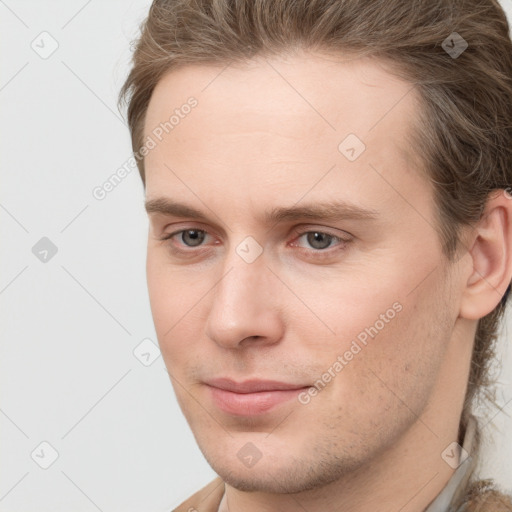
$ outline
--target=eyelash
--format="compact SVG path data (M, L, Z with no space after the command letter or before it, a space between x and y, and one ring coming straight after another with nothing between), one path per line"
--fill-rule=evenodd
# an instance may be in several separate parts
M298 238L311 233L318 233L324 235L326 235L332 239L331 241L337 240L338 242L338 250L344 250L346 245L352 240L348 239L345 239L326 231L314 230L308 229L310 230L295 230L294 233ZM333 247L329 247L322 249L307 249L299 246L299 250L315 255L316 257L325 255L326 256L333 256ZM208 231L198 228L189 228L175 231L158 239L161 241L169 241L177 235L179 235L188 231L196 231L204 233L208 236ZM194 252L196 253L204 246L200 245L195 247L185 246L189 249L181 249L176 247L172 244L167 244L170 245L173 252L180 254L187 254L189 255Z

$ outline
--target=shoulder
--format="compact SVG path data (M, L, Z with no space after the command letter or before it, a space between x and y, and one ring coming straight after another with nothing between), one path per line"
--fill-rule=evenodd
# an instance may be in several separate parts
M225 487L224 483L221 477L217 477L174 509L173 512L217 512L221 500L224 493Z

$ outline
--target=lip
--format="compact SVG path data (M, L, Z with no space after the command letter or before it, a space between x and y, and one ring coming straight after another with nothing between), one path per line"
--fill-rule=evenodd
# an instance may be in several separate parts
M252 416L265 413L294 398L302 391L311 387L300 384L285 383L271 380L249 380L238 383L230 379L224 378L220 378L206 382L212 399L216 406L223 411L227 413L242 416Z
M273 380L253 379L244 381L239 383L229 378L217 378L212 380L207 381L206 384L213 387L237 393L251 393L265 391L292 390L301 389L309 385L288 383Z

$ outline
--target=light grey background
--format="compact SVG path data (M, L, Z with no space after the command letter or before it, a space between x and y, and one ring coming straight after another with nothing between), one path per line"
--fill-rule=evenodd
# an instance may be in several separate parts
M129 133L116 107L117 93L126 75L131 54L129 45L148 10L149 0L68 0L64 1L0 0L0 73L2 185L0 191L0 221L2 229L0 291L2 318L0 431L2 435L2 457L0 467L0 512L121 511L168 511L215 476L203 458L178 407L162 359L158 354L145 283L145 251L147 222L143 209L143 188L135 170L101 201L92 195L130 156ZM494 419L483 432L494 437L481 475L492 476L510 489L512 480L511 393L512 358L504 343L507 331L505 327L499 352L505 368L499 379L498 401L503 410L490 412ZM54 256L45 241L39 242L45 236L58 248ZM512 1L502 1L511 18ZM509 311L508 331L512 325Z

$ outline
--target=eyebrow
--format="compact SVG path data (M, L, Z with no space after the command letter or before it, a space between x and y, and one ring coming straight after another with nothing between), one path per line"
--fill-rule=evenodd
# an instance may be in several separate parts
M263 222L270 225L281 222L287 222L301 220L301 219L334 221L342 219L363 220L370 220L374 219L378 216L378 212L372 209L366 209L351 203L334 201L319 203L311 203L300 205L295 205L288 207L276 207L264 213L263 218ZM145 208L148 215L155 214L185 218L186 217L207 221L208 217L205 213L193 207L170 199L165 197L159 197L145 201Z

